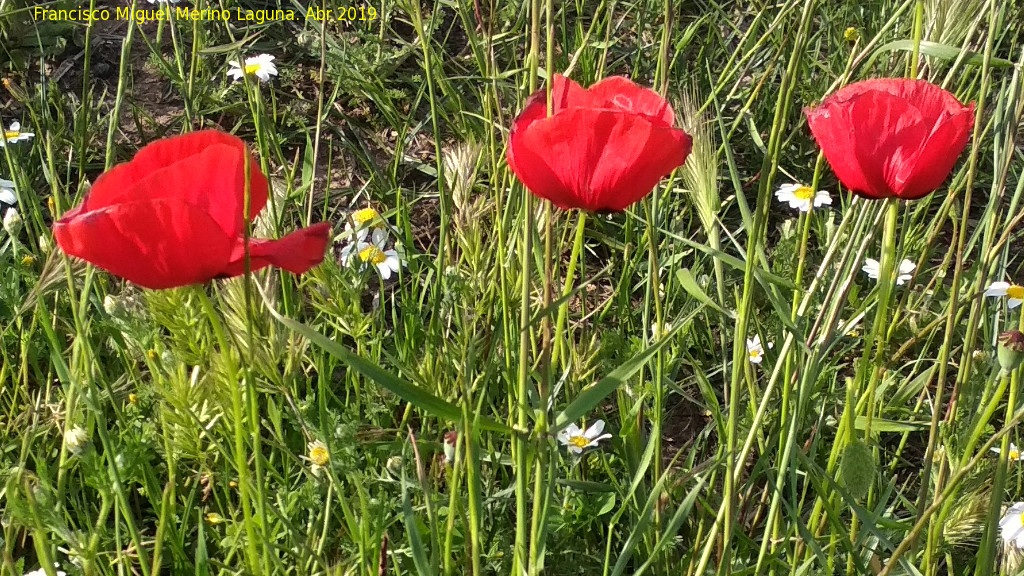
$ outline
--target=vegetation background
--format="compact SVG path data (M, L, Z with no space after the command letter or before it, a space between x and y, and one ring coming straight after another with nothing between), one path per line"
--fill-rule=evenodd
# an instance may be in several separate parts
M988 450L1017 439L1019 373L1003 374L994 360L996 335L1020 324L1020 310L981 295L991 281L1024 282L1021 261L1024 4L999 0L606 1L386 0L354 4L367 19L307 21L307 3L196 0L194 7L295 10L296 21L224 22L35 21L27 0L0 0L0 123L19 120L36 138L0 149L0 177L15 181L22 228L0 235L0 576L58 564L70 574L819 574L990 574L1016 571L1019 553L1004 550L997 525L1005 501L1022 499L1022 470ZM99 174L154 139L213 126L250 141L271 181L274 199L256 228L270 237L315 221L332 221L341 247L349 213L369 206L379 211L408 262L390 281L329 259L302 278L271 271L196 288L145 292L54 250L49 224L79 201ZM526 97L554 71L586 84L620 74L665 94L695 143L687 164L641 203L615 216L559 211L528 197L504 163L508 128ZM895 254L916 262L915 276L880 307L878 284L859 271L865 258L880 255L884 205L840 192L800 113L848 81L914 73L976 104L978 121L968 150L942 189L923 200L900 205ZM556 428L602 419L614 437L576 458L555 441ZM800 215L772 197L777 186L799 181L833 192L833 206ZM226 62L259 53L274 54L280 76L263 85L229 80ZM756 335L773 345L758 366L747 361L746 341ZM56 0L50 8L113 7L113 2ZM856 372L858 361L882 367L869 387ZM445 460L446 436L457 449Z

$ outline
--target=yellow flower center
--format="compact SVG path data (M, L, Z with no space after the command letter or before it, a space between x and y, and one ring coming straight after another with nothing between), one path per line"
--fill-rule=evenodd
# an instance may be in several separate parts
M255 74L261 67L261 63L256 63L250 64L245 65L244 70L244 74Z
M382 250L375 246L372 245L363 249L359 252L359 256L362 261L371 263L375 265L378 265L386 261L386 256Z
M590 443L590 440L586 436L580 435L570 437L568 441L570 445L572 445L581 449L588 447Z
M372 208L365 208L351 213L351 218L358 228L366 224L380 219L380 216L378 212Z
M310 460L314 465L324 467L329 461L329 454L325 446L314 446L310 452Z
M34 257L30 255L26 255L22 260L22 264L25 266L29 266L33 264L35 262L35 258Z
M20 131L14 131L8 130L4 132L5 139L10 140L12 140L20 136Z
M759 349L749 350L749 355L751 359L757 359L761 357L762 353L763 352Z
M802 186L793 191L793 196L801 200L811 200L814 196L814 190L807 186Z
M1019 450L1009 450L1008 455L1009 459L1012 460L1019 460L1021 455Z
M1019 300L1024 300L1024 286L1016 285L1012 285L1006 289L1006 293L1007 297Z

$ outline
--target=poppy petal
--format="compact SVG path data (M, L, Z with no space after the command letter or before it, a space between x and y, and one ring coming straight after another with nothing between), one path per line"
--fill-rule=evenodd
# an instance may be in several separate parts
M589 107L611 109L616 109L635 114L642 114L651 118L653 122L658 122L670 127L674 125L675 119L674 111L669 103L657 93L652 90L639 86L627 78L619 76L613 76L605 79L591 86L588 90L591 100Z
M330 223L322 222L306 228L298 230L277 240L251 239L249 246L250 270L258 270L270 265L285 269L295 274L302 274L322 262L331 232ZM244 248L241 238L234 244L228 264L221 270L219 275L228 277L244 274L245 269L244 258Z
M210 198L209 189L203 187L175 189L168 185L152 185L143 190L134 190L135 186L149 177L155 177L158 183L172 173L168 169L176 166L177 171L187 173L199 171L192 163L205 153L216 154L218 159L227 159L233 154L241 157L247 154L246 144L235 136L215 130L206 130L156 141L142 148L131 161L116 166L99 177L82 205L82 209L88 211L124 202L140 201L149 198L179 197L183 194L202 205L201 200ZM251 196L250 201L250 219L255 217L266 205L268 192L266 180L255 159L250 159ZM227 204L224 211L242 213L242 197L236 192L212 199L219 204ZM207 155L201 170L208 170L209 161L214 160ZM220 175L222 169L211 171ZM242 166L241 161L236 161L238 166Z
M537 121L546 119L548 115L547 110L547 92L545 88L536 91L527 98L523 110L516 119L510 131L510 142L515 139L516 134L527 128ZM588 99L585 89L575 82L559 74L555 74L551 89L552 93L552 114L572 106L574 102L580 102ZM515 154L515 148L510 145L506 155L509 166L517 173Z
M163 289L205 282L215 277L231 253L232 241L209 215L180 200L158 199L150 201L116 205L63 218L54 224L53 229L57 244L69 255L81 258L109 272L146 288Z
M974 106L972 102L967 111L941 120L929 136L925 138L923 144L916 157L916 165L928 166L928 169L917 170L909 169L899 177L902 186L896 192L901 198L910 199L920 198L941 186L943 182L958 160L960 154L951 154L950 150L963 151L970 138L974 122Z

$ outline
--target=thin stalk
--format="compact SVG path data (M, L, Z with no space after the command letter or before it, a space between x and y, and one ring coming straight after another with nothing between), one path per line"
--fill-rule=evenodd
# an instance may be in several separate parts
M801 62L802 47L806 41L815 3L814 0L805 0L800 25L778 96L768 146L768 152L762 164L762 177L753 224L747 242L743 289L734 334L731 378L728 390L729 410L725 451L727 468L724 485L723 501L720 511L722 538L720 545L722 555L718 570L719 575L731 573L732 540L738 504L737 476L733 471L734 466L738 469L744 464L737 457L737 443L739 423L739 390L746 366L746 352L745 339L748 331L756 282L754 276L759 248L765 237L770 203L770 191L782 143L786 117L792 100L791 96ZM702 575L710 557L719 523L716 521L711 530L696 572Z
M530 317L532 249L534 230L532 196L523 189L523 233L520 251L521 283L519 359L515 397L517 417L517 425L520 430L527 430L529 426L530 407L529 396L530 358ZM513 441L516 511L516 531L512 573L524 574L529 566L528 556L529 527L528 518L529 486L529 441L519 434ZM531 18L528 84L530 95L536 91L540 38L540 0L532 0L530 6Z
M962 209L954 253L955 263L946 312L946 322L943 340L936 361L938 367L932 417L924 460L920 490L917 500L917 522L921 521L929 493L931 464L939 435L939 420L944 400L946 379L950 355L954 345L959 345L956 327L960 291L964 266L964 249L967 237L966 231L971 209L974 182L978 159L979 148L978 144L984 127L985 107L991 72L991 61L994 40L992 32L995 28L996 16L996 2L990 2L989 24L982 68L982 74L977 101L976 118L972 136L973 143L969 158ZM939 522L932 523L927 532L924 563L926 576L931 576L938 561L933 557L939 542L943 514L939 516ZM942 481L936 481L934 490L933 506L942 490ZM965 345L972 345L969 338ZM910 547L917 543L911 542Z
M536 454L534 462L534 493L531 526L529 575L538 575L543 571L548 505L551 492L552 465L550 454L551 443L548 438L548 418L551 404L552 374L551 365L552 343L552 324L550 315L545 314L541 320L541 375L537 395L540 401L535 428ZM542 307L547 310L552 303L554 266L554 212L551 202L544 202L544 270L543 274ZM545 20L547 32L546 47L546 68L549 78L554 72L554 39L553 0L545 0ZM551 82L547 82L547 115L551 116L553 109Z
M246 431L244 424L245 420L241 390L237 379L238 367L228 342L223 324L212 301L206 293L204 286L196 287L195 292L212 327L224 361L226 375L231 392L234 435L234 462L238 478L238 492L243 515L243 525L246 537L245 559L248 571L259 574L261 555L258 544L259 540L254 521L250 492L251 488L247 455L248 451L245 439Z
M992 490L988 514L988 520L985 524L986 530L979 549L974 573L979 576L987 575L992 573L994 551L1000 534L1000 527L999 520L1002 513L1002 508L1010 449L1010 435L1005 435L1002 439L1000 452L992 485ZM1009 394L1004 413L1004 422L1008 422L1016 408L1019 378L1019 370L1015 370L1012 374L1000 369L999 377L1003 387L1009 379Z

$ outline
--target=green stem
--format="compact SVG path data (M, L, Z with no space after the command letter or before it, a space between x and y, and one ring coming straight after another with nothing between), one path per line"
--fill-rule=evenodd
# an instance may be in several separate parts
M246 442L245 415L241 390L238 380L238 365L227 339L222 321L203 286L197 286L195 291L214 332L225 365L226 377L231 394L234 434L234 461L238 478L238 490L243 516L243 521L246 538L245 558L248 570L255 574L259 572L261 554L258 544L258 535L253 516L250 489L250 479L247 455L248 447Z
M530 411L529 390L530 368L530 317L532 246L534 229L532 196L523 189L523 234L520 252L521 272L521 284L519 357L515 401L517 427L522 431L528 429ZM529 566L528 557L529 526L527 509L529 500L529 441L522 435L517 435L513 441L516 511L516 531L512 574L524 574ZM529 65L529 94L536 92L540 37L540 0L532 0L530 7L531 17Z
M890 333L888 319L888 309L896 279L896 231L899 213L899 199L892 198L887 200L882 246L883 251L879 277L879 296L876 306L874 323L871 334L865 345L865 357L871 345L877 343L872 367L865 366L865 370L870 370L866 403L866 414L865 439L870 439L872 421L875 409L875 394L878 383L885 371L887 346Z
M993 554L1000 533L999 522L1002 508L1009 457L1009 449L1010 437L1007 433L1002 439L1001 448L993 481L991 497L986 525L986 533L979 550L975 570L977 576L992 574L993 564ZM1004 371L1000 371L1001 388L1009 380L1009 395L1005 409L1004 424L1009 422L1016 408L1019 376L1019 371L1014 371L1012 375Z

